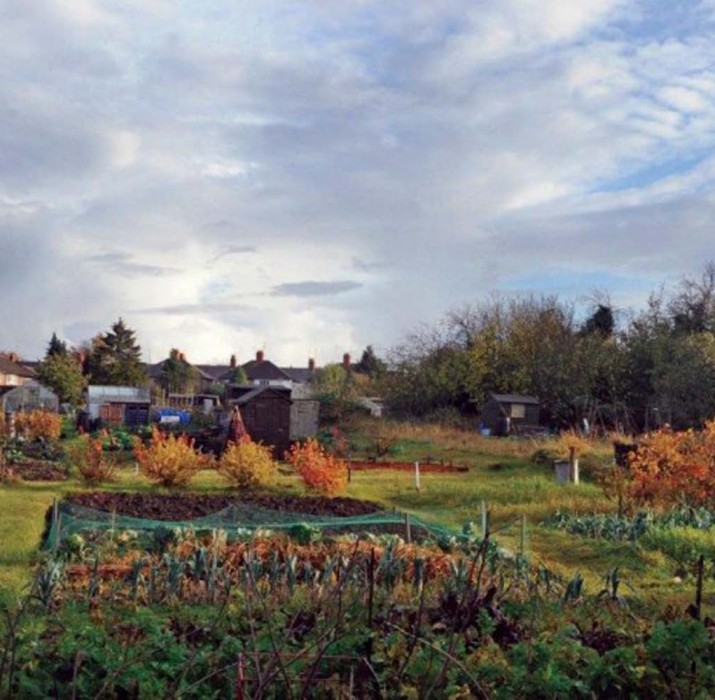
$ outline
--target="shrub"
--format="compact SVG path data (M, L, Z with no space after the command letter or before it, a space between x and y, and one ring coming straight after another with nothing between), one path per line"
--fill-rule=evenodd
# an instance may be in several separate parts
M106 454L103 449L102 440L84 436L78 440L68 445L65 450L65 457L69 470L75 469L83 481L88 484L97 484L112 480L117 466L114 457Z
M164 433L157 428L153 426L151 443L148 447L143 445L140 439L135 440L134 454L142 471L150 481L161 486L172 487L177 487L186 485L197 471L209 464L210 458L199 453L194 447L194 441L183 435L178 436Z
M310 439L302 444L295 444L286 455L287 459L299 473L307 486L311 489L325 495L336 495L344 491L347 485L347 466L344 461L325 451L316 440Z
M45 439L48 440L55 440L59 439L61 431L61 420L60 416L52 412L43 410L37 410L26 413L22 412L18 413L15 418L15 428L18 434L29 440Z
M274 482L277 472L277 465L272 456L271 449L259 443L254 442L249 438L244 438L237 442L230 442L227 448L221 457L218 466L219 473L231 483L238 487L250 487L270 484Z
M638 503L645 503L658 507L670 506L682 502L692 506L709 505L713 504L713 487L715 483L715 420L706 424L702 432L698 433L694 431L676 432L666 428L650 435L642 441L637 451L629 457L632 480L628 494Z

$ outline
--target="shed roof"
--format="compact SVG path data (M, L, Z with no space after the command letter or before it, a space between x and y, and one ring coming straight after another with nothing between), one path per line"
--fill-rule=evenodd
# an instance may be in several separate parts
M93 403L100 402L133 403L150 403L150 389L143 387L113 386L108 385L90 385L87 389L88 400Z
M541 403L538 398L531 396L516 394L492 394L491 397L500 403L510 403L533 404L537 405Z
M265 386L260 386L246 392L238 398L231 401L231 403L238 405L243 405L251 401L251 400L264 393L273 393L286 400L290 401L290 390L277 387Z

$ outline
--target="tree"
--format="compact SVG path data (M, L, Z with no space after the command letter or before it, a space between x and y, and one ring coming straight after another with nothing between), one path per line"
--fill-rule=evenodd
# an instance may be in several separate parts
M88 372L92 383L107 385L140 386L146 383L147 379L145 370L141 358L141 347L136 343L135 332L126 326L120 317L112 326L109 332L99 335L93 339L87 363Z
M345 369L342 364L329 364L316 371L313 392L320 403L321 419L328 422L339 421L349 413L357 408L357 399L360 393L358 386L360 381L354 373Z
M582 331L584 335L591 334L597 334L604 338L612 337L615 327L615 321L612 308L608 305L602 304L598 304L596 309L583 325Z
M360 360L357 364L355 368L357 372L367 375L372 379L379 379L384 375L386 368L386 363L376 356L372 345L368 345L363 352Z
M59 355L66 355L68 352L68 348L65 342L60 340L55 332L53 332L46 354L46 357L49 357Z
M678 290L671 298L668 305L668 310L672 319L674 332L687 333L715 332L715 262L710 261L706 264L699 279L685 277L681 282Z
M37 373L41 383L51 389L58 397L61 403L67 403L76 408L82 403L84 390L87 382L83 374L81 365L76 358L67 352L63 353L50 354L48 348L48 353L42 362L37 366Z
M231 377L230 379L232 384L240 385L244 385L249 383L249 379L245 370L243 366L238 366L233 368L231 373Z
M199 381L199 374L197 370L187 362L183 355L179 350L174 348L170 351L169 358L162 363L160 378L160 384L168 393L190 393L196 390L197 385Z

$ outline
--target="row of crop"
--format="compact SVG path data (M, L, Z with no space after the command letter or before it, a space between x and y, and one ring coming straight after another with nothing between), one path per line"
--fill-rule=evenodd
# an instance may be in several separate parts
M655 513L651 511L640 511L632 516L609 514L578 515L560 511L541 523L543 526L563 530L571 534L590 538L632 542L654 551L660 551L681 565L692 566L702 554L709 560L715 560L715 513L705 508L694 508L682 507L665 513Z
M715 645L706 625L696 620L669 619L655 624L614 603L618 593L593 595L535 569L492 556L488 540L473 543L460 557L389 540L381 545L358 541L304 547L275 540L257 540L230 546L218 537L204 542L183 538L160 555L77 564L48 560L39 570L31 595L20 608L6 612L6 624L0 641L0 697L262 697L266 698L405 697L503 698L522 697L577 698L606 697L711 697L715 691Z

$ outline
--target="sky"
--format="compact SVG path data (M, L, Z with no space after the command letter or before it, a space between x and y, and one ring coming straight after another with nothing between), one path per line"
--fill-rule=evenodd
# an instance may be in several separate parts
M312 356L322 365L372 345L383 354L422 323L433 323L451 309L496 293L555 293L573 301L606 289L617 308L637 308L651 290L699 271L715 254L715 0L441 0L435 3L388 0L233 0L0 0L0 347L32 360L43 355L52 332L76 345L108 329L119 316L136 332L146 360L157 363L175 346L197 363L251 359L259 347L278 364L304 366Z

